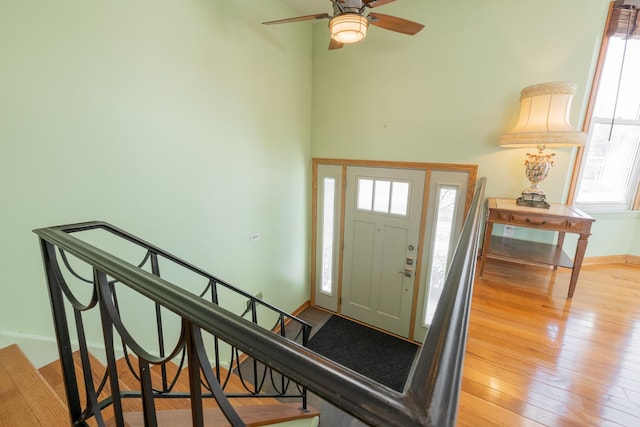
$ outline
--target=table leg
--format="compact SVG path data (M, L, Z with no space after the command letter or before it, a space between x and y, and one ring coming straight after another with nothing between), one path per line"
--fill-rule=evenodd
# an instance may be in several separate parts
M559 232L558 235L556 252L554 258L554 260L553 271L557 271L558 267L558 263L560 258L562 254L562 249L565 238L566 233L564 232Z
M485 231L484 236L484 241L481 254L481 258L479 270L479 277L482 278L485 265L488 253L491 240L493 226L493 222L491 222L487 219Z
M577 245L570 282L568 293L568 298L572 298L574 293L580 271L587 245L589 234L581 234L578 240Z

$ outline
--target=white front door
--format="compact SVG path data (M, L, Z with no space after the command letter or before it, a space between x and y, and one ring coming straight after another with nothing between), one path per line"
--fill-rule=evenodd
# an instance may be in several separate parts
M405 337L409 336L414 291L419 239L425 177L425 171L418 170L348 166L346 179L347 185L345 204L344 241L341 312L345 315Z

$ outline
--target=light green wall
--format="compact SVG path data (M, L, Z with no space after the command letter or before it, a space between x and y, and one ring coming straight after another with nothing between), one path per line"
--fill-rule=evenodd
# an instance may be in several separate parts
M635 231L632 244L631 245L631 250L628 252L632 255L636 256L640 256L640 218L638 218L635 222Z
M132 1L27 0L2 2L0 9L0 136L1 247L0 262L0 330L48 336L51 320L37 239L32 228L98 219L109 221L253 293L263 291L265 299L291 311L308 299L311 78L311 29L307 26L282 26L274 32L260 22L293 13L277 1L231 0ZM250 244L250 233L260 233L261 239Z
M587 256L630 255L640 255L640 246L637 239L640 235L640 212L630 212L602 213L591 213L596 220L592 228L592 235L589 240L589 248L593 247L593 250L587 252Z
M579 84L571 119L580 124L609 0L482 1L405 0L386 5L379 12L404 17L427 24L424 30L413 38L373 27L364 43L329 52L326 22L264 27L259 22L296 15L277 1L233 0L186 0L178 2L127 1L28 0L0 5L0 128L1 248L0 259L0 330L48 335L50 320L37 241L32 228L95 219L108 220L252 292L263 291L266 299L290 311L308 298L310 156L479 164L479 176L488 176L487 196L514 197L527 185L522 166L526 150L498 148L497 139L517 121L519 91L526 85L553 80L571 80ZM640 252L640 229L636 215L598 214L587 256ZM564 199L574 151L558 149L554 169L544 185L552 202ZM261 240L250 244L248 235L259 232Z
M323 25L315 25L314 32L312 153L314 157L333 157L479 164L479 175L488 177L486 196L516 198L527 185L523 165L527 149L503 149L498 146L498 138L515 124L519 110L519 94L522 87L546 81L567 80L577 82L578 92L573 102L571 121L577 127L581 126L609 1L555 0L520 2L497 0L479 2L403 0L385 6L382 12L418 21L427 25L423 31L411 37L372 27L363 43L328 52L328 29ZM640 248L631 239L638 220L636 215L614 215L615 219L609 220L607 214L598 214L587 256L630 253ZM574 159L574 149L556 149L555 165L543 186L551 202L561 202L565 200ZM628 232L616 239L610 238L623 230Z
M580 120L580 111L589 86L594 58L606 16L608 1L546 0L535 2L516 2L501 0L471 2L405 0L384 6L384 12L422 22L427 26L413 38L371 26L365 42L335 51L327 51L327 29L318 24L314 29L313 155L425 161L479 163L481 175L488 175L488 194L508 196L520 191L527 183L522 166L527 149L501 149L497 143L499 136L514 126L519 110L519 92L525 86L551 80L570 80L576 82L579 88L571 118L576 126ZM571 149L558 150L556 166L546 183L552 199L561 199Z

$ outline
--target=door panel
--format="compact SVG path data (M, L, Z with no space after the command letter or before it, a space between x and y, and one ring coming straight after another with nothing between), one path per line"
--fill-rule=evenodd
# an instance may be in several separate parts
M375 224L370 222L358 221L353 223L353 233L351 241L353 245L353 253L351 266L350 295L349 302L364 309L370 309L372 302L372 292L369 285L372 280L374 266L375 230Z
M342 284L342 299L341 312L346 315L405 337L409 337L412 302L415 278L413 272L415 266L406 264L408 258L416 259L420 227L421 210L425 176L425 171L417 170L347 167L347 190L345 204L345 223Z
M406 229L397 227L385 227L383 233L383 241L382 248L380 280L378 291L379 299L379 313L393 318L399 320L401 319L403 307L402 305L404 293L403 286L405 277L403 269L398 270L398 266L402 266L404 262L403 256L406 250L408 243L408 234ZM404 300L409 300L409 298L404 298Z

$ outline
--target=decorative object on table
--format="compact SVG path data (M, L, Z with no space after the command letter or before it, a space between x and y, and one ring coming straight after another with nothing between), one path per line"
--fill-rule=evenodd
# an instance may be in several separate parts
M538 153L527 153L527 159L525 163L525 174L531 184L529 188L525 189L517 200L517 205L536 207L549 208L544 191L540 188L540 183L546 178L553 164L554 153L543 152L548 147L562 147L583 145L586 139L586 135L572 127L569 121L570 108L572 99L576 92L576 84L569 82L549 82L526 87L521 91L520 102L520 114L519 119L514 128L500 138L500 146L517 148L530 147L537 147Z
M331 0L333 7L333 15L322 13L264 22L266 25L305 21L329 19L329 26L331 38L329 46L330 50L342 48L344 44L361 42L366 36L369 25L409 35L414 35L423 29L425 25L401 18L378 13L370 13L365 17L365 9L381 6L396 0Z

